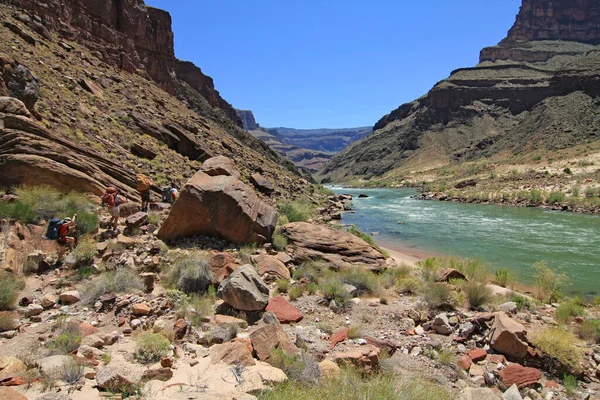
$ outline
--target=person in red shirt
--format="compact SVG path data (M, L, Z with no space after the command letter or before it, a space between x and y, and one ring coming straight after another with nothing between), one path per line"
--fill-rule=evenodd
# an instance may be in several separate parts
M77 214L74 214L72 218L65 218L63 223L60 227L58 233L59 237L57 241L59 248L58 254L58 258L57 262L61 262L64 255L68 246L70 251L72 251L74 247L75 242L75 238L69 235L71 228L75 226Z

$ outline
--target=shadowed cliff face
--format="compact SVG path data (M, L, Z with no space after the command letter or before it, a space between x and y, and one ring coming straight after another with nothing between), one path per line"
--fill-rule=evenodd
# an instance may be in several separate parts
M171 18L168 12L146 6L143 0L57 0L50 7L47 2L36 0L0 0L0 2L31 12L39 18L47 28L56 32L63 38L76 41L97 53L99 59L124 70L148 76L170 94L176 94L177 79L181 80L200 93L212 107L221 109L225 115L241 127L241 122L232 106L223 99L215 88L211 78L203 74L201 70L192 63L176 60L174 52L174 36L171 27ZM181 98L192 103L193 99Z
M448 78L437 83L427 94L412 102L404 104L375 123L373 134L332 158L319 173L325 181L342 181L360 177L377 177L393 170L400 172L413 168L442 166L450 162L475 159L496 154L533 151L537 148L560 149L595 139L597 134L594 119L598 116L597 99L600 87L600 77L596 63L600 53L600 29L600 5L598 1L576 0L545 1L541 0L524 0L518 16L507 37L496 46L486 48L481 51L479 64L472 68L463 68L453 71Z

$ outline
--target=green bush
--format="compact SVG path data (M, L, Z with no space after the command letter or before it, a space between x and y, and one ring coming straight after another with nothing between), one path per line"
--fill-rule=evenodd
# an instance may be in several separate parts
M395 268L389 268L385 270L381 276L381 281L385 288L389 288L397 285L398 281L408 278L412 274L413 268L407 265L403 264Z
M555 318L558 322L565 323L570 321L574 317L585 316L585 311L583 307L574 301L569 301L561 304L557 309L555 314Z
M242 246L239 251L240 258L243 263L246 264L252 264L252 261L251 256L255 253L257 249L257 245L255 244L248 244L243 246Z
M422 277L425 282L435 282L439 274L441 267L439 259L433 257L425 260L417 262L417 266L420 267Z
M536 262L533 266L536 272L535 275L538 293L537 293L539 301L550 302L560 301L562 295L562 291L564 287L568 282L568 278L566 274L558 272L548 266L546 262L540 261L542 262Z
M278 279L276 282L277 292L280 293L287 293L290 286L290 282L286 279Z
M171 285L177 287L187 294L194 293L201 293L207 291L212 282L212 276L211 261L209 256L197 253L193 253L187 256L181 257L173 261L169 274L168 280Z
M566 194L560 191L552 191L549 195L547 201L551 204L559 204L564 202L566 198Z
M488 278L489 274L489 266L482 261L478 259L463 259L451 257L446 260L445 267L449 268L453 268L459 271L465 275L469 281L486 282Z
M76 327L69 327L57 336L56 339L49 343L49 348L52 354L68 354L78 349L81 342L82 338L78 331Z
M290 299L292 301L297 299L303 295L305 289L303 285L293 285L288 291L288 295Z
M20 291L25 288L25 283L21 280L14 276L12 273L4 271L0 271L0 310L8 310L12 309L18 297Z
M272 244L274 249L278 251L284 251L288 243L288 238L282 235L283 234L275 233L272 238Z
M493 282L498 285L502 287L506 287L509 286L513 284L515 280L514 273L510 270L507 268L501 268L496 270L494 274L494 278Z
M530 311L534 311L536 309L536 305L530 300L527 298L517 294L513 294L510 298L509 302L510 301L515 302L519 311L526 309Z
M188 295L178 290L168 290L166 294L176 311L176 315L180 318L188 318L191 322L193 326L201 326L204 318L214 314L214 306L216 299L216 290L214 286L210 286L205 294L201 294L195 293Z
M116 270L103 273L86 285L83 291L82 300L83 304L92 305L103 295L109 293L122 293L134 290L144 290L144 284L138 275L132 270L125 268L117 268Z
M323 283L321 287L321 292L327 300L334 300L338 306L344 306L346 302L350 299L350 295L343 286L342 283L334 278L330 278Z
M48 186L37 186L33 187L21 187L16 190L17 200L10 203L0 203L0 218L11 218L20 220L30 223L38 223L40 219L47 220L54 218L71 217L74 213L78 213L77 224L77 234L83 235L95 231L98 221L98 217L91 212L94 206L85 195L75 192L71 192L66 194Z
M374 246L375 246L375 243L371 235L366 234L358 229L355 225L350 225L347 229L348 232L362 239L366 242Z
M94 258L97 252L96 245L92 238L86 237L79 241L72 253L72 255L78 268L88 267L92 265L94 261Z
M145 333L137 338L136 343L135 357L141 364L150 364L159 361L163 357L167 355L170 350L170 341L162 335L157 333Z
M577 380L575 376L571 375L565 373L563 376L563 381L566 393L569 397L573 397L577 388Z
M363 267L357 266L347 270L345 270L339 273L341 282L355 286L358 295L371 294L375 294L379 292L379 284L377 275Z
M535 348L558 361L573 372L580 372L582 356L581 351L573 345L576 341L575 336L570 332L557 327L549 327L533 333L530 339Z
M281 204L279 209L280 215L285 216L288 222L304 222L309 220L316 212L316 208L310 200L298 199L290 203Z
M422 300L426 303L429 308L436 309L453 309L456 305L456 298L453 294L451 286L445 283L440 283L428 282L421 288L421 294Z
M540 190L536 189L532 189L530 193L529 194L529 199L532 204L541 204L543 201L543 194Z
M480 307L490 302L493 294L491 289L484 283L475 281L470 281L463 284L461 288L465 295L469 303L470 307L475 309Z
M416 294L421 290L423 282L416 277L411 276L403 279L398 280L396 283L396 287L399 293L404 294Z
M305 279L315 282L327 275L328 265L324 260L314 260L302 263L299 267L296 268L293 274L293 278L296 280Z
M310 282L306 287L308 294L312 295L316 293L318 291L319 287L317 283L315 282Z
M584 192L585 197L588 198L592 198L597 197L597 192L596 188L592 187L587 187Z
M577 327L577 334L581 339L597 343L600 343L600 319L586 319L582 324Z

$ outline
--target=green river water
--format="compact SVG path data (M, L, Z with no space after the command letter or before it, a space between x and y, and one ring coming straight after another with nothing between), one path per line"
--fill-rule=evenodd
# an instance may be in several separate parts
M374 238L381 246L443 256L452 255L460 257L481 258L493 268L507 267L516 272L517 280L526 284L534 284L534 271L531 265L537 261L546 261L550 266L561 268L570 276L570 283L566 292L596 295L600 293L600 217L575 213L551 212L540 209L417 200L410 197L418 193L412 189L358 189L330 187L335 193L352 193L354 210L343 214L343 223L355 225L367 233L379 232ZM357 198L360 193L367 194L369 198Z

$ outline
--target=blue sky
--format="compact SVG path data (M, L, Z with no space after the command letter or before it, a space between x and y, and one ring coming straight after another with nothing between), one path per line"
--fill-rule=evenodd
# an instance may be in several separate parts
M521 0L207 0L146 0L146 4L169 11L173 20L176 57L193 62L214 79L215 86L222 96L236 108L252 110L258 123L265 127L283 126L297 128L335 128L373 125L380 118L402 104L426 93L436 82L447 77L453 69L476 65L481 48L497 44L513 25Z

